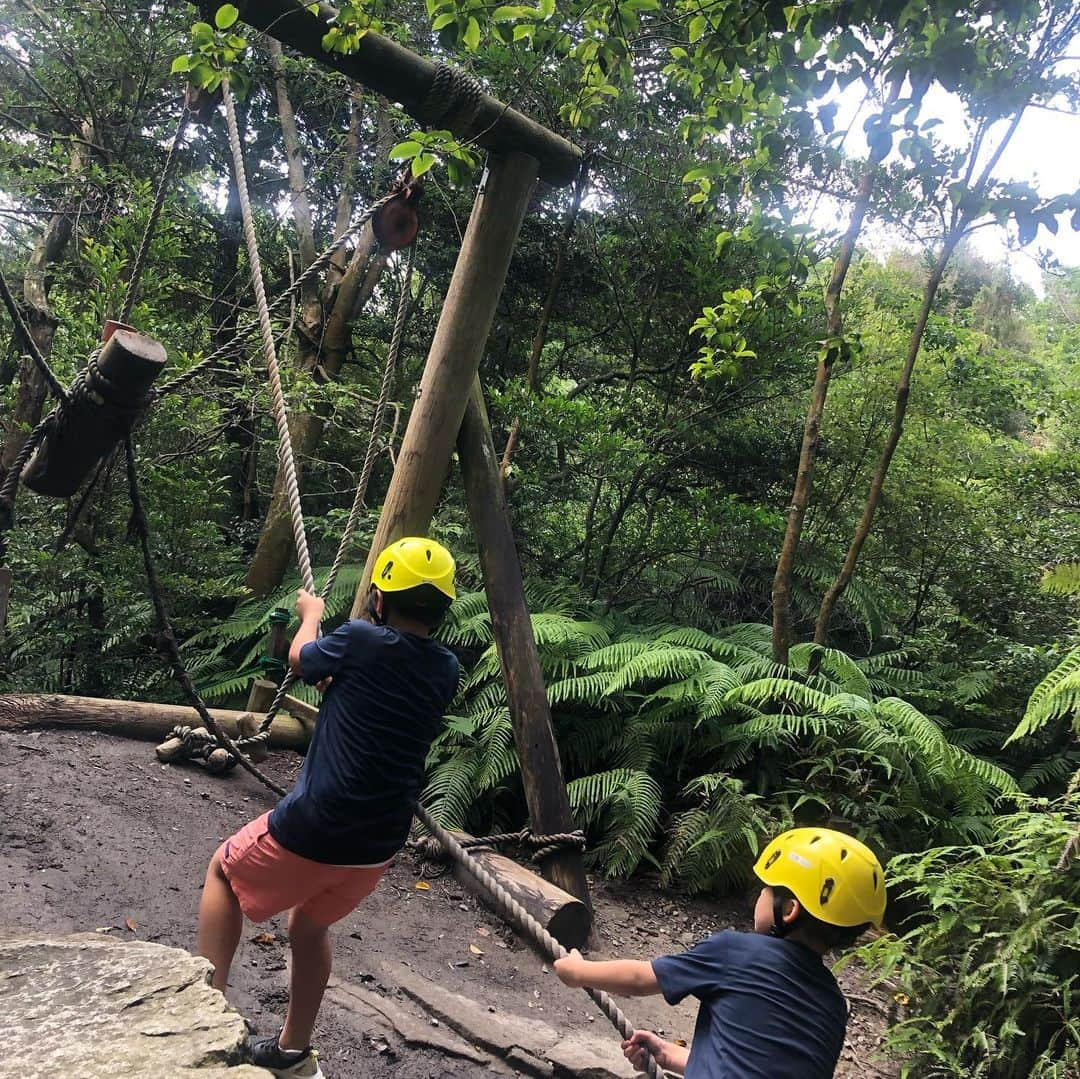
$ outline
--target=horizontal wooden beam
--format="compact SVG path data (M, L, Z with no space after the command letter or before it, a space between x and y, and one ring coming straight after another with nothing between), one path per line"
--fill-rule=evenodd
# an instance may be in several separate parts
M321 3L317 15L295 0L237 0L241 17L247 24L274 37L288 47L402 105L409 114L422 123L428 122L425 105L436 78L437 65L385 37L371 31L363 36L355 53L343 54L326 52L321 43L337 11ZM461 138L472 138L482 147L500 153L521 152L538 159L540 179L554 186L565 186L573 180L581 166L582 152L565 139L489 95L483 93L477 109L457 123L452 115L438 124Z

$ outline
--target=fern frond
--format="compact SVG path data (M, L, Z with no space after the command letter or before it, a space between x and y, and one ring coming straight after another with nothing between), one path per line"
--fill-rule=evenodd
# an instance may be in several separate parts
M1080 648L1075 648L1037 685L1030 696L1024 716L1005 743L1007 745L1040 729L1053 720L1067 715L1080 716Z
M1050 594L1076 596L1080 595L1080 562L1064 562L1045 571L1038 585L1042 591Z

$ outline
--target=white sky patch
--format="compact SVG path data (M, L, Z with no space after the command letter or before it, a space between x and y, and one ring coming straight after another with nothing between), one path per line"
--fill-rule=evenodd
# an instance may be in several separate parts
M995 170L996 179L1031 183L1045 198L1075 192L1080 186L1080 114L1028 108ZM978 229L968 242L987 261L1008 264L1014 276L1042 294L1042 274L1037 255L1047 251L1064 267L1080 266L1080 234L1070 228L1068 212L1059 216L1056 236L1040 225L1035 241L1024 248L1018 248L1014 224L1004 228L994 225ZM950 146L963 147L969 142L968 123L962 103L935 83L926 94L919 123L938 117L943 122L932 130L936 138ZM836 130L851 129L844 143L844 152L855 158L865 159L868 149L862 126L864 120L881 106L865 102L865 87L858 82L834 99L839 106L835 119ZM863 245L910 247L912 242L897 230L867 223ZM846 222L849 207L823 197L810 216L813 223L824 227ZM1006 127L1003 121L993 129L980 158L986 160ZM1080 70L1080 62L1071 63L1072 71ZM889 160L900 160L895 149ZM1068 71L1068 65L1060 65L1059 71Z

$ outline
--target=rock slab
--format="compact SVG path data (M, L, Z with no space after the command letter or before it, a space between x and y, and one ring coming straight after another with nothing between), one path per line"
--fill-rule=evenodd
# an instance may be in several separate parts
M179 949L138 941L118 941L96 933L57 937L0 935L0 1069L17 1064L19 1079L103 1079L123 1076L186 1077L193 1079L271 1079L269 1071L242 1064L246 1022L209 983L210 963Z

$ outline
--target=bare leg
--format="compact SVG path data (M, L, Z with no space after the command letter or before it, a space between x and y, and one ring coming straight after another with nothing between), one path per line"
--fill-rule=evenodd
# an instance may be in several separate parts
M243 923L242 910L220 865L219 856L215 853L208 868L199 909L197 944L198 953L209 960L215 966L211 985L223 992L226 988L231 964L240 940Z
M286 1019L279 1038L280 1048L287 1050L303 1050L310 1044L314 1024L331 971L332 961L328 929L312 921L295 907L290 913L288 927L292 957L290 973L290 997Z

